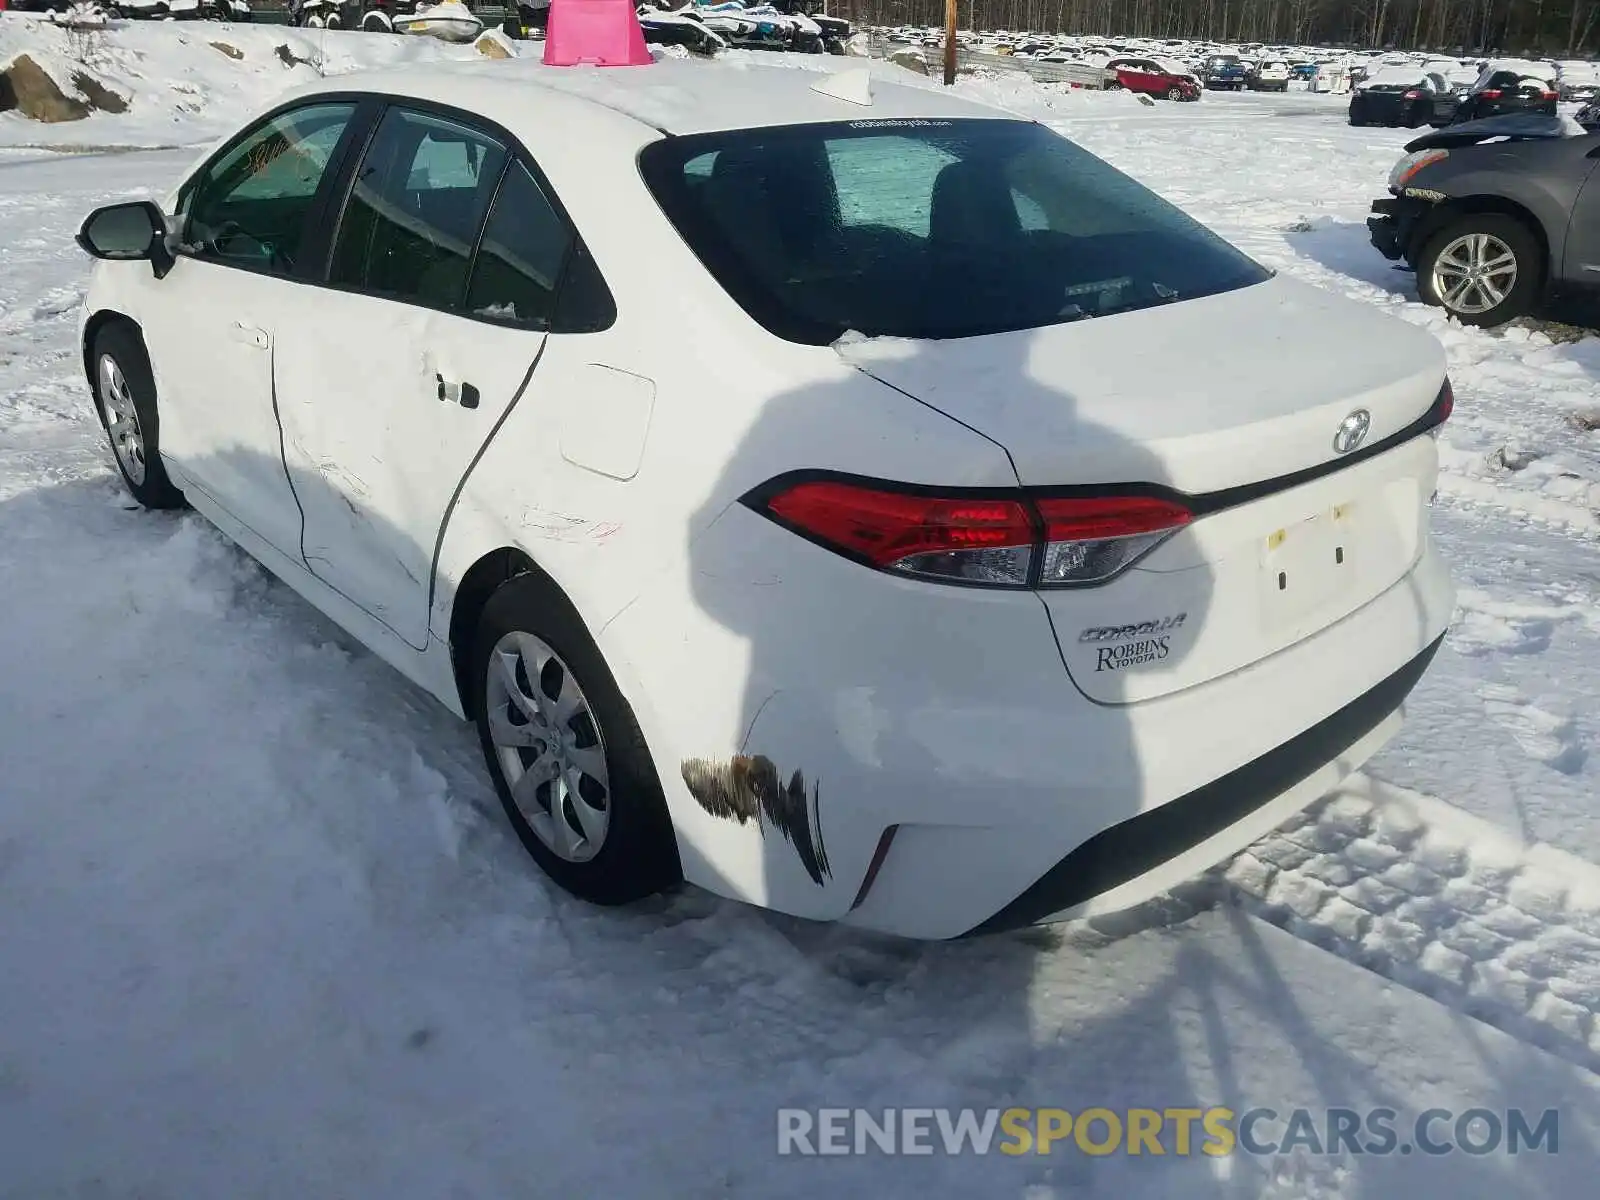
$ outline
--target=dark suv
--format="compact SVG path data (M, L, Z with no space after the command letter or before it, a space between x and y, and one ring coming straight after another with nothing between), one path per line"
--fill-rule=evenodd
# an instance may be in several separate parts
M1534 112L1554 116L1557 111L1558 93L1554 84L1529 69L1495 62L1485 69L1463 98L1456 111L1455 121L1461 123L1517 113Z
M1200 73L1201 82L1207 90L1242 90L1246 85L1247 69L1241 59L1234 55L1213 55L1206 59Z
M1425 125L1441 126L1449 123L1457 111L1459 97L1450 83L1441 75L1423 73L1416 69L1385 66L1353 90L1348 108L1348 123L1353 126L1377 125L1381 126L1415 128Z
M1417 273L1418 290L1423 301L1441 306L1465 323L1490 327L1533 311L1551 290L1590 289L1600 284L1600 131L1555 116L1525 113L1455 125L1413 140L1389 176L1389 196L1375 201L1367 223L1372 244L1388 258L1403 261Z

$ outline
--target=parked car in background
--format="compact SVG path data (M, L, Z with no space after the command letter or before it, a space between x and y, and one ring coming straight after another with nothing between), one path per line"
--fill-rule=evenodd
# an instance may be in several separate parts
M1194 101L1199 99L1202 90L1198 79L1179 63L1159 59L1122 57L1109 60L1105 69L1115 77L1106 84L1108 89L1122 88L1129 91L1157 96L1174 101Z
M1247 75L1246 84L1252 91L1282 92L1287 90L1291 70L1285 60L1268 58L1261 61Z
M1348 111L1348 123L1353 126L1419 127L1425 125L1443 125L1451 120L1459 103L1459 96L1443 76L1423 74L1418 66L1383 66L1374 71L1353 89Z
M1246 80L1246 69L1239 56L1231 54L1217 54L1207 58L1200 72L1200 78L1205 88L1211 90L1243 90Z
M1367 221L1372 244L1389 259L1402 260L1415 271L1423 301L1441 306L1467 324L1493 326L1531 312L1551 289L1590 289L1600 285L1600 182L1594 157L1600 150L1600 135L1578 123L1538 113L1521 113L1452 126L1413 140L1388 178L1389 196L1375 201Z
M1523 60L1497 60L1487 64L1459 104L1454 117L1455 122L1464 123L1502 115L1531 112L1554 116L1557 111L1558 94L1553 66Z

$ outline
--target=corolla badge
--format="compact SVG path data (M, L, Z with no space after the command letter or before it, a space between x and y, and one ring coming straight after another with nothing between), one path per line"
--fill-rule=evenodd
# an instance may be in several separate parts
M1371 424L1371 415L1367 409L1357 409L1344 418L1333 438L1333 447L1339 454L1347 454L1357 449L1365 440Z

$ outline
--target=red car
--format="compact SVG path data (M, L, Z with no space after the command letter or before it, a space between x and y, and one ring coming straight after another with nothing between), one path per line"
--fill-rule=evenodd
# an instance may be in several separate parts
M1177 101L1197 101L1201 94L1201 85L1195 76L1174 64L1165 64L1154 59L1118 58L1107 63L1106 70L1115 75L1115 80L1107 84L1108 89L1123 89Z

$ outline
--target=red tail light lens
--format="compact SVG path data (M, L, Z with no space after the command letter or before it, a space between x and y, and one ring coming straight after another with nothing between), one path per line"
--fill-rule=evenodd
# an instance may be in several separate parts
M1413 90L1405 92L1403 99L1414 100L1421 98L1423 93L1418 90Z
M947 498L890 492L830 481L801 483L769 499L765 507L774 515L804 534L880 568L927 576L1006 586L1027 584L1035 538L1035 524L1020 498Z
M1502 94L1499 89L1488 89L1479 93L1480 97L1487 100L1496 100L1500 98Z
M1447 376L1434 403L1437 417L1437 423L1441 425L1448 420L1453 412L1454 402L1453 387Z
M1555 100L1559 97L1556 91L1547 90L1541 93L1541 98L1544 100Z
M1049 498L1033 500L1018 493L971 497L944 497L871 488L838 481L812 481L783 489L760 504L771 516L814 541L878 568L930 579L1007 587L1103 584L1193 519L1188 510L1171 501L1144 497Z

